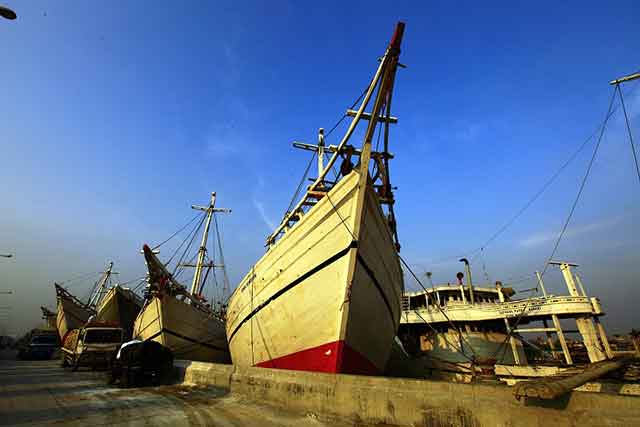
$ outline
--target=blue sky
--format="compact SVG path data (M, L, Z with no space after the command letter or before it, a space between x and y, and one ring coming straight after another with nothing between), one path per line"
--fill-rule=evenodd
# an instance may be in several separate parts
M283 214L308 160L307 153L292 149L292 140L314 141L319 127L330 128L368 83L398 18L408 23L401 60L409 66L398 73L393 114L400 119L392 134L393 171L402 254L419 274L432 270L436 282L453 281L461 266L455 258L480 246L531 197L603 119L611 92L608 80L640 69L638 54L640 8L633 2L618 2L614 8L601 2L408 2L404 3L282 2L21 2L4 0L20 15L16 21L0 21L2 50L0 120L0 251L16 252L16 259L0 261L0 288L14 288L10 329L22 330L38 322L38 305L55 303L51 283L101 268L112 259L123 280L140 276L145 269L139 246L161 241L191 217L190 203L206 203L210 191L218 191L219 203L234 210L222 219L227 264L233 285L263 253L263 240ZM605 325L621 332L638 325L639 226L640 191L620 114L614 115L580 203L556 257L580 263L584 281L591 293L600 296L608 313ZM520 278L542 267L573 200L593 147L591 143L536 203L473 262L475 281ZM635 135L639 139L640 99L633 83L624 86ZM548 287L558 294L564 290L558 276L551 272ZM521 290L535 285L529 281L514 285Z

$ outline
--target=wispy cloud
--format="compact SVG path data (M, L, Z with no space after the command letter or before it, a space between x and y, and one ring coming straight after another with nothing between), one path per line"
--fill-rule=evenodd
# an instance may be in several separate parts
M263 203L259 201L254 197L253 199L253 203L255 207L260 215L264 223L268 226L270 231L272 231L276 228L276 224L275 223L267 214Z
M563 237L564 238L571 238L610 227L617 224L622 221L623 217L621 215L616 217L610 218L605 220L584 225L568 228ZM520 241L520 245L526 247L534 247L544 243L552 241L558 238L560 232L543 231L534 233Z
M264 203L260 200L258 200L257 195L262 193L265 185L263 177L258 177L257 182L257 187L252 197L252 201L254 206L260 215L260 216L263 221L268 227L270 232L274 230L277 226L275 221L267 214Z

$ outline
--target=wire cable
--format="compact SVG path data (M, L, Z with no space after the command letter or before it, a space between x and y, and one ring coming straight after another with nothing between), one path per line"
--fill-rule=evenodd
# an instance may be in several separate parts
M503 233L521 216L530 208L532 204L540 198L558 177L575 159L585 148L588 144L598 133L602 129L600 124L579 146L576 150L543 185L523 206L520 210L519 210L479 247L471 252L470 260L474 259L479 251L485 248L495 240ZM605 118L605 122L609 120L617 111L618 107L609 110ZM631 94L636 90L639 85L637 85L628 93Z
M540 276L544 276L548 268L550 262L555 255L559 245L565 233L574 213L589 176L603 138L607 123L611 116L612 109L615 98L615 90L612 95L606 117L600 128L600 133L595 147L584 176L575 199L560 233L554 245L552 252L547 261Z
M199 211L190 221L174 233L168 238L162 242L152 248L152 250L157 249L169 241L195 221L201 214Z
M619 96L625 119L626 126L633 155L636 171L638 179L640 183L640 167L638 162L638 158L637 156L632 133L630 125L630 121L627 113L622 92L618 83L616 87Z

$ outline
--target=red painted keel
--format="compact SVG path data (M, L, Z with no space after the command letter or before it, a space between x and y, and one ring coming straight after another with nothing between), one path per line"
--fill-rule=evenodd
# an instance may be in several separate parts
M258 363L256 366L268 368L298 370L331 373L337 373L367 375L377 375L381 372L377 367L364 356L349 346L343 341L335 341L335 342L324 344L320 346L304 350L264 362Z

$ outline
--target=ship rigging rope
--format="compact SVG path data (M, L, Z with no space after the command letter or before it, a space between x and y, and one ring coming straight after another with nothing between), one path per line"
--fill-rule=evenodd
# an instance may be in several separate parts
M307 165L301 179L287 208L286 212L284 216L286 216L291 210L298 198L301 190L308 175L310 169L317 154L314 152Z
M200 212L186 225L193 223L193 221L199 217L202 217L200 223L196 224L194 227L187 235L180 244L174 251L170 258L163 264L166 266L170 264L173 259L177 254L182 247L192 234L197 231L202 224L205 218L204 213ZM183 227L181 231L187 227ZM163 245L166 241L160 244ZM154 248L157 248L161 245L159 245ZM175 235L178 233L174 233L174 237ZM167 241L171 239L170 237Z
M584 176L575 199L572 205L568 215L551 253L546 262L543 270L540 276L544 276L549 266L549 263L555 255L559 245L565 233L574 213L589 176L603 138L607 123L611 116L613 104L616 95L614 91L611 98L606 116L600 128L599 136L595 147Z
M216 238L218 245L218 252L223 272L223 286L221 298L221 303L225 302L226 298L225 291L229 293L230 283L228 277L225 261L222 248L222 237L218 223L216 215L214 213L214 222L216 234ZM215 269L214 271L214 279L215 277Z
M465 341L467 345L471 351L474 359L477 354L473 347L464 337L459 327L453 323L453 322L439 304L436 300L434 304L447 321L452 328L457 331L460 337L461 341ZM418 278L403 257L398 254L398 258L420 286L425 293L425 298L429 298L428 290L427 289ZM425 322L430 326L433 329L429 322Z
M160 248L163 245L172 239L181 232L194 222L201 214L199 211L191 220L179 229L168 238L162 242L151 248L152 250Z
M601 130L602 125L599 125L578 147L569 157L528 201L521 208L478 248L471 252L470 259L473 261L481 250L485 248L495 240L511 226L521 216L528 210L535 201L539 199L559 176L575 159L585 148ZM610 110L605 118L605 123L618 111L618 105ZM630 95L637 89L638 84L627 93ZM457 255L455 258L459 258Z
M188 240L189 242L176 264L175 269L171 272L175 279L179 273L180 264L183 262L186 255L190 249L197 234L200 229L204 223L206 216L205 212L198 215L202 217L199 223L197 223L186 237L181 243L166 263L165 265L168 265Z
M97 275L103 273L101 272L92 272L83 274L65 280L57 283L61 286L66 283L71 283L77 281L81 279L86 279L92 276ZM71 286L66 286L69 287Z
M117 284L120 286L128 285L129 284L138 281L143 280L147 277L146 273L145 275Z
M308 173L317 153L316 151L311 158L307 166L299 184L290 202L286 211L285 216L290 212L295 202L298 198L302 187L308 175ZM328 132L324 134L325 139L329 137L337 128L344 120L348 116L345 112L341 117ZM365 95L370 85L367 86L358 97L352 104L349 109L353 109L362 99ZM337 181L338 175L332 165L332 170L335 176L335 178Z
M619 84L617 84L616 89L619 95L621 105L623 110L625 121L630 143L635 165L636 171L638 179L640 183L640 168L638 162L638 158L637 156L630 124L630 122L625 105L622 91Z
M615 89L610 100L608 109L605 118L599 128L599 136L593 152L577 194L561 231L557 238L552 251L546 262L542 272L541 277L547 272L551 261L555 255L562 239L567 229L576 208L589 176L603 138L607 123L615 111L613 104L616 94ZM512 337L515 330L518 326L530 304L531 300L529 298L518 316L514 325L512 327L509 323L509 329L507 335L504 340L503 345Z
M348 117L346 113L341 116L341 117L334 125L325 135L325 138L329 136L344 120L347 116ZM368 84L359 96L353 103L349 109L352 109L360 102L367 92L368 88L369 90L369 86Z

